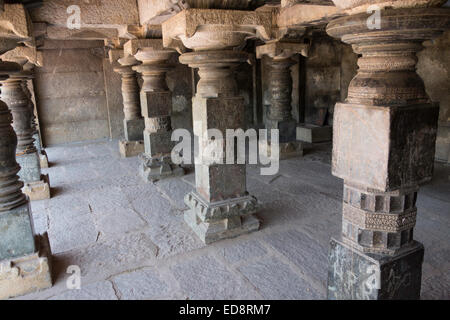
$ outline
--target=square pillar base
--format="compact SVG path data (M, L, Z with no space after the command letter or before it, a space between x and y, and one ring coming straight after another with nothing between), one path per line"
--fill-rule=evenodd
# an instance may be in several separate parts
M298 157L302 157L303 155L303 143L299 141L290 141L292 142L280 143L279 144L279 159L281 160ZM270 141L262 140L261 140L257 143L259 144L259 148L263 150L267 149L267 154L269 158L272 153L271 150L272 146Z
M180 166L172 163L170 156L154 157L150 157L144 153L139 156L141 163L139 167L139 173L144 180L144 181L149 182L171 177L182 176L185 174L184 169Z
M122 157L125 158L134 157L144 152L144 144L143 140L137 141L132 141L120 140L119 143L119 151Z
M300 141L311 143L327 142L332 140L332 126L318 126L310 124L304 124L306 125L297 126L297 140Z
M16 156L16 162L20 165L21 169L18 174L21 180L26 183L31 182L39 181L41 176L40 158L37 151L32 153L27 154L23 154Z
M186 195L185 202L190 209L185 212L184 217L185 221L201 240L207 245L220 240L237 237L244 234L259 230L260 222L254 215L257 209L256 200L253 196L230 199L213 203L207 203L195 191Z
M39 158L41 170L43 168L49 168L48 158L46 153L45 150L41 150L40 154L39 152Z
M143 140L143 134L145 127L145 125L144 118L142 118L138 119L128 120L124 119L124 130L125 140L128 141L138 141Z
M25 183L23 188L22 189L23 193L27 195L31 201L50 199L51 195L50 191L50 187L48 175L42 175L40 181L31 182L27 182Z
M333 300L381 300L420 299L422 265L424 253L424 249L422 244L418 242L414 242L395 256L384 256L364 253L347 245L340 241L332 239L330 243L328 282L328 299Z
M13 259L0 261L0 299L6 299L49 288L52 286L51 267L51 252L47 234L40 236L36 236L36 242L38 245L38 252Z

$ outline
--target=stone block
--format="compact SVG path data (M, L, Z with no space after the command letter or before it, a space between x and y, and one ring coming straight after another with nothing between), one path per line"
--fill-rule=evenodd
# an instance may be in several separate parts
M124 119L123 121L124 125L124 130L125 140L128 141L139 141L143 140L143 134L145 127L145 123L143 118L138 119L128 120Z
M43 149L39 155L39 158L41 170L43 168L49 168L48 158L47 155Z
M245 99L241 97L213 98L206 98L199 96L195 96L193 99L193 110L194 132L195 136L199 136L208 129L217 129L221 131L223 136L225 137L226 129L244 129L246 124L245 121ZM195 126L197 121L201 126Z
M36 241L38 247L36 252L12 259L0 261L0 299L6 299L49 288L52 286L51 267L51 253L47 235L45 234L42 236L37 236Z
M272 120L266 119L266 129L268 130L275 129L279 130L279 141L280 143L284 143L294 141L296 140L296 134L297 122L294 120L288 120L282 121ZM268 131L270 138L270 130L269 133Z
M438 105L424 104L405 106L367 106L352 104L338 103L335 108L333 140L333 150L332 171L335 176L350 181L363 187L383 191L389 191L420 184L431 179L433 171L437 125L439 109Z
M185 221L197 235L205 244L209 244L221 240L235 237L255 231L259 230L260 222L254 215L257 209L256 199L250 196L239 198L231 199L215 203L207 203L199 196L194 191L185 196L185 202L190 209L185 212L184 217Z
M119 151L121 155L121 156L125 158L138 156L139 154L144 153L144 142L142 141L132 141L120 140L119 143Z
M160 155L170 155L174 145L174 142L171 141L172 132L162 132L156 133L154 132L144 131L144 138L145 152L148 156L152 157Z
M146 118L150 118L157 117L166 116L170 115L172 106L172 94L170 91L160 92L147 92L141 91L140 96L141 102L142 116Z
M319 126L310 124L306 124L297 127L297 140L305 142L312 143L327 142L332 140L332 130L333 130L331 126Z
M397 255L393 256L384 256L372 254L364 254L358 250L354 249L339 241L332 239L330 244L331 248L329 255L328 292L328 299L333 300L381 300L412 299L416 300L420 298L422 267L424 252L423 244L416 242Z
M40 180L39 181L27 182L25 183L23 188L22 189L23 193L24 193L28 196L31 201L35 201L39 200L50 199L51 195L51 193L48 175L42 175Z
M34 253L36 250L33 234L33 226L31 213L31 209L28 203L14 209L0 213L0 228L1 232L0 237L0 261Z
M32 153L26 154L16 156L16 162L20 165L21 169L18 174L21 180L26 183L31 182L35 182L40 180L41 176L40 160L37 151Z
M316 288L299 274L295 272L291 267L276 257L268 257L245 265L238 268L239 272L243 274L265 299L270 299L293 300L297 299L302 300L318 299L322 298Z
M141 163L139 167L139 173L146 182L159 180L170 177L180 176L184 175L184 169L181 167L172 163L170 156L154 157L150 157L148 154L144 153L139 156Z
M233 164L213 165L197 164L195 167L195 173L196 189L199 195L200 195L206 200L210 202L215 202L227 199L234 198L238 196L242 196L246 194L246 166L244 165Z

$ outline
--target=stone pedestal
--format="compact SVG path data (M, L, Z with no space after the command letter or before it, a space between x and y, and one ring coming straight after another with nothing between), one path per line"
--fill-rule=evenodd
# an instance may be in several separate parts
M0 261L0 299L6 299L45 289L52 287L51 266L51 261L52 257L47 234L34 237L37 245L35 252L14 258Z
M332 239L330 245L328 287L328 299L333 300L388 300L411 299L420 299L421 276L424 251L423 245L415 241L409 246L394 256L390 256L364 253L351 247L337 240Z
M34 143L33 134L35 134L35 129L32 125L34 116L33 111L30 107L30 101L27 95L23 89L22 83L30 76L30 72L21 71L11 74L10 78L2 82L2 91L1 96L11 110L13 117L13 127L17 135L18 142L16 158L21 168L19 175L20 179L27 184L31 184L38 187L31 187L23 190L33 200L41 200L50 198L48 179L46 180L41 176L40 158ZM41 192L42 189L48 190L48 192ZM23 68L18 65L21 70Z
M148 39L141 41L136 49L135 58L143 63L133 69L142 74L143 82L140 95L142 114L145 120L144 141L144 146L145 152L139 156L141 163L138 171L145 181L153 181L171 177L184 175L184 169L178 164L174 164L171 159L171 152L175 144L171 141L172 129L171 121L172 103L172 94L167 86L166 79L166 73L173 67L166 62L175 52L169 49L164 49L162 45L162 40L158 39Z
M332 140L332 132L333 128L330 126L318 126L310 124L305 124L297 126L297 140L304 142L313 143L327 142Z
M417 210L416 203L419 185L432 178L439 107L430 101L425 91L423 82L415 72L416 54L422 47L423 40L435 38L450 27L450 10L435 8L401 8L381 10L381 25L379 29L368 29L368 14L364 13L348 16L334 20L327 27L327 32L332 36L352 45L355 52L361 55L358 62L359 71L350 84L346 102L336 104L334 114L332 171L334 175L344 180L342 232L340 241L332 240L329 260L328 298L333 299L418 299L420 295L423 246L413 239L413 231L416 221ZM352 3L356 8L363 0Z
M268 131L274 129L279 130L279 139L280 147L279 149L280 159L284 159L303 155L303 147L301 142L297 140L297 122L293 119L292 112L292 85L291 68L296 62L291 59L293 55L300 53L306 56L308 51L309 45L296 42L288 42L278 41L257 47L257 58L261 59L265 55L269 57L268 62L270 70L269 90L270 98L270 105L268 105L265 126ZM272 148L269 143L269 149Z
M11 124L13 117L5 102L0 101L0 299L4 299L50 287L52 284L50 270L50 252L47 238L35 237L29 201L21 190L23 184L19 179L18 174L20 167L16 161L16 151L18 140ZM27 128L32 124L28 120L28 126L22 122L17 131L22 136L21 147L25 150L34 149L31 133ZM0 80L4 82L8 74L20 73L20 68L17 64L0 61ZM19 119L30 119L24 110L22 99L12 99L12 109L19 113ZM2 96L11 97L18 97L9 91L2 88ZM0 47L0 55L4 52L4 48ZM2 47L6 42L1 42ZM13 91L16 95L19 91ZM28 105L24 108L29 110Z
M119 151L122 157L133 157L138 155L144 151L143 146L143 134L145 126L144 119L141 114L141 110L139 98L139 87L136 76L136 72L131 68L140 63L132 56L129 55L118 60L118 63L122 66L114 68L114 71L122 75L122 91L124 110L124 140L119 141Z

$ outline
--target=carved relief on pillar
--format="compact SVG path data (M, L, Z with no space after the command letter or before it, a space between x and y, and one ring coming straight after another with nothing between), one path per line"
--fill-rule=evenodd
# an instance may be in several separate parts
M379 279L378 288L369 295L370 299L418 298L420 294L420 279L423 256L423 246L412 239L417 213L416 202L419 185L432 178L439 107L428 98L422 81L415 71L416 53L422 49L422 42L437 37L450 27L450 10L437 8L415 8L430 6L443 1L394 1L396 9L381 10L380 29L369 29L367 25L368 13L356 14L334 20L327 27L328 34L352 45L355 52L361 54L358 73L351 82L346 101L335 106L332 171L334 175L344 179L344 191L342 243L333 239L330 263L329 298L339 299L357 296L364 290L365 284L358 280L365 274L356 274L358 285L349 291L344 288L348 285L345 279L334 271L346 264L358 254L362 264L372 265L375 258L378 264L371 266L378 272L410 274L411 279L406 283L388 284L384 278ZM352 1L351 5L346 1L336 1L347 8L358 11L360 5L366 5L369 1ZM414 8L403 8L414 3ZM370 257L366 254L377 254Z

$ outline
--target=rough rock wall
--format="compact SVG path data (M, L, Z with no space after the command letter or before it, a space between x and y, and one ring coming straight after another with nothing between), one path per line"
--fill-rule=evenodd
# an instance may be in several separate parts
M440 112L438 134L436 145L436 159L441 161L450 162L450 31L445 34L431 43L426 44L426 49L422 51L418 54L419 60L417 67L417 71L424 81L427 92L431 99L440 103Z
M103 60L105 56L102 41L53 41L49 40L41 49L44 57L44 67L36 69L35 88L40 122L44 143L50 145L87 140L108 138L110 133L103 68Z

